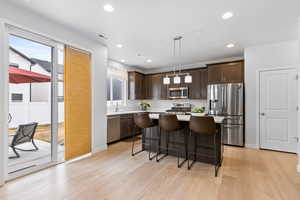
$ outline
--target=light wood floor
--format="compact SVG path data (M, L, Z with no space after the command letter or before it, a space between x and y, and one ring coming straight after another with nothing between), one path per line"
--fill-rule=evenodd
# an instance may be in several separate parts
M159 163L152 161L148 161L146 155L142 153L135 157L130 156L130 142L120 142L109 147L108 150L97 154L89 158L70 164L63 164L10 182L0 190L0 200L43 200L47 199L56 200L66 199L95 200L102 199L111 200L140 199L157 200L162 199L171 200L175 199L182 200L187 200L191 199L200 200L300 200L300 175L296 171L296 167L297 159L296 155L276 152L241 148L225 147L225 158L218 178L214 178L213 168L211 165L196 163L190 172L186 168L178 169L176 165L176 158L172 157L168 157Z

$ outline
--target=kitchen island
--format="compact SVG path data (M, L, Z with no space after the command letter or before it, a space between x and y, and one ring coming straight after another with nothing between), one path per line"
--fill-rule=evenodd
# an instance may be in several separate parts
M214 152L213 148L214 142L212 136L198 136L197 142L198 146L197 152L201 155L197 155L196 160L201 162L213 164L214 162ZM189 133L189 125L190 115L177 115L178 120L183 124L184 128L180 133L174 133L170 134L170 142L184 142L184 136L187 136ZM217 126L218 132L216 137L217 147L217 160L220 165L223 158L223 150L221 130L221 125L224 119L223 117L215 116L214 118ZM151 151L155 152L158 148L158 143L154 140L150 141L148 137L156 138L158 137L159 129L160 128L156 127L151 130L153 131L147 130L143 136L143 143L150 144L151 143ZM161 153L166 153L166 134L161 134ZM189 137L188 142L188 147L189 151L193 152L194 144L195 144L194 137ZM171 143L169 145L169 155L177 156L177 154L174 150L176 146ZM153 114L149 113L150 118L154 120L154 123L158 124L159 114ZM180 150L180 157L185 158L186 154L185 153L184 146L182 143ZM143 150L149 151L150 147L149 145L143 145ZM150 135L152 131L152 136ZM193 158L188 158L191 159Z

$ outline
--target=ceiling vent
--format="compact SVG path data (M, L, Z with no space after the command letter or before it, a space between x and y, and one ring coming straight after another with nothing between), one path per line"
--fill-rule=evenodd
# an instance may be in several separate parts
M101 39L108 40L108 39L105 35L101 34L98 34L98 35Z

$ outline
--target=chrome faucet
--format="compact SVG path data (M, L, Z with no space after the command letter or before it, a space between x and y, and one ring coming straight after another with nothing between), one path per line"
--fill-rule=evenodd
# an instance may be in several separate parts
M119 105L117 101L116 103L115 112L119 112Z

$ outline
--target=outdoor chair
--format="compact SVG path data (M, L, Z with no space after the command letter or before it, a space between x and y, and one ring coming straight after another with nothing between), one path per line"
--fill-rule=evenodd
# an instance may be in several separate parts
M16 155L16 156L9 157L9 159L18 158L20 157L19 152L18 154L17 150L22 151L37 151L38 149L34 141L34 137L38 123L31 123L29 124L19 125L15 135L12 135L13 138L12 139L9 145L12 149ZM33 143L34 149L24 150L26 149L17 148L16 146L26 143L31 141L32 145Z

